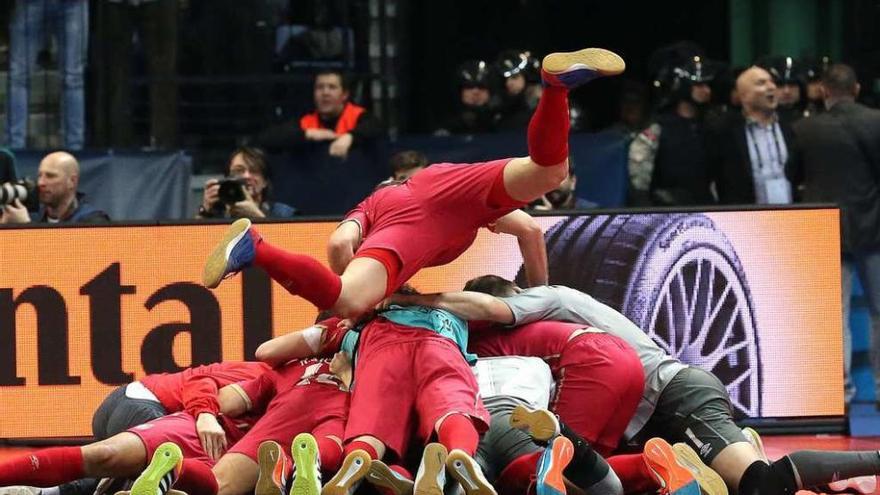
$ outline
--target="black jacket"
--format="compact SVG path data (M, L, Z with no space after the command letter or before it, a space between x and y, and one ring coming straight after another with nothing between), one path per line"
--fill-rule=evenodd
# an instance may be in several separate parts
M717 191L720 204L754 204L756 200L753 176L746 135L746 121L741 112L731 111L709 123L706 130L706 150L711 176ZM780 125L790 161L792 154L793 132L786 122L780 120Z
M844 252L855 252L880 249L880 111L852 102L840 102L824 113L799 121L794 125L797 153L787 169L787 174L793 185L802 185L802 200L808 202L834 202L839 204L842 210L841 223L842 245Z

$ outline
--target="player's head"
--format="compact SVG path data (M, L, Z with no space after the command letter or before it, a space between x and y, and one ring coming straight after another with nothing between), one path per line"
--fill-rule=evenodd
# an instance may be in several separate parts
M508 297L516 294L522 291L513 281L508 280L496 275L484 275L470 280L464 285L464 290L489 294L498 297Z
M392 155L389 161L393 179L400 181L406 180L417 172L428 166L428 159L423 153L413 150L405 150Z

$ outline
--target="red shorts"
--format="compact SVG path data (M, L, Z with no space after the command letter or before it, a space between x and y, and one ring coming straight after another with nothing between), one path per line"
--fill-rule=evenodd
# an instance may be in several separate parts
M508 198L494 201L489 200L494 185L503 178L503 171L510 158L476 164L435 164L420 172L403 184L379 189L346 215L346 219L359 221L365 231L365 238L356 254L368 249L377 248L391 251L399 258L401 269L395 280L388 280L390 292L404 283L423 267L443 265L454 260L471 245L480 227L484 227L524 204Z
M376 437L399 457L404 456L414 429L418 440L423 443L429 439L438 420L452 412L471 416L478 431L486 431L490 416L479 398L479 389L474 375L454 342L429 330L398 325L379 318L366 327L361 336L355 372L355 384L352 392L351 413L345 431L345 440L349 441L359 436L368 435Z
M172 442L178 445L181 449L185 458L198 460L212 466L216 464L203 449L196 431L196 419L184 412L177 412L131 428L127 431L136 435L140 438L146 449L148 463L156 450L162 443Z
M303 387L296 387L292 393L277 397L269 405L265 413L247 433L228 451L242 454L256 461L259 445L264 441L273 440L288 448L297 434L308 432L317 437L334 436L342 440L348 411L350 393L329 387L314 385Z
M644 370L636 352L620 338L604 333L584 333L569 342L552 370L557 382L556 394L551 403L551 407L567 425L590 443L600 455L606 456L616 448L641 399L644 387Z

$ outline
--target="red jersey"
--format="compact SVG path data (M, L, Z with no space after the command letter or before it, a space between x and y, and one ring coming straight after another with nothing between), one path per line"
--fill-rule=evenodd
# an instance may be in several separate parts
M347 389L341 380L330 371L330 359L306 359L302 360L293 360L277 368L270 370L255 378L237 384L250 400L250 414L261 414L276 404L285 402L288 396L301 394L307 386L314 395L315 404L320 404L322 394L333 398L341 394L348 395Z
M571 336L574 332L588 327L587 325L552 321L540 321L513 328L492 327L484 330L470 332L469 337L468 351L476 354L480 357L519 356L537 357L545 360L555 373L561 355L568 343Z
M389 280L388 285L396 287L405 282L421 268L446 264L456 259L472 244L480 227L485 227L522 205L489 205L490 192L510 158L477 164L435 164L419 172L402 184L385 187L376 191L347 214L345 219L357 221L361 226L363 241L359 249L380 248L395 252L401 262L401 269L396 281Z
M177 373L164 373L147 375L139 381L154 394L168 413L184 411L195 417L204 411L216 415L219 411L219 404L217 400L217 391L227 385L259 376L271 368L267 364L259 362L243 362L231 361L193 367Z

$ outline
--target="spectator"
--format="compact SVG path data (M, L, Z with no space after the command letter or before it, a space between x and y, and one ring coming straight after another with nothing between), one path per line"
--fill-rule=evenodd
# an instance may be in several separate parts
M0 184L9 182L13 182L17 180L17 176L15 164L15 156L11 151L5 148L0 148Z
M671 65L661 70L658 80L665 93L659 115L655 121L635 138L630 146L629 158L630 192L629 204L634 205L705 205L715 202L710 190L710 174L704 140L704 118L711 100L711 89L709 85L715 75L700 56L694 56L685 62Z
M789 157L789 146L793 139L790 128L786 122L779 119L776 110L778 102L776 88L771 76L765 69L754 66L746 70L737 78L736 86L742 105L742 112L727 112L716 121L707 126L707 145L708 163L713 167L712 176L719 201L724 204L777 204L792 203L792 193L790 184L785 174L785 165Z
M349 84L344 74L338 70L328 69L320 72L316 75L314 85L314 96L315 110L299 119L298 124L287 123L271 127L260 134L256 140L262 146L272 149L286 149L295 148L307 142L316 143L329 143L329 155L340 158L346 158L352 146L358 146L381 135L381 127L377 119L365 108L349 101Z
M75 157L65 152L54 152L45 156L39 166L37 185L38 199L40 206L37 212L30 214L25 206L17 199L11 204L4 207L0 223L7 224L17 224L34 222L45 223L101 223L110 221L109 215L86 202L84 194L77 191L79 176L79 165Z
M598 204L576 196L575 193L577 179L574 168L574 161L569 157L569 164L568 175L560 184L558 188L547 193L537 200L530 204L530 208L537 211L564 210L576 210L596 208Z
M397 181L402 181L407 179L419 171L425 168L429 165L427 157L419 151L411 150L406 150L394 154L390 159L390 164L392 173L390 179Z
M851 338L849 330L849 311L853 272L857 270L869 303L871 319L871 361L873 366L876 390L880 391L880 227L880 122L880 112L855 102L860 89L855 72L848 65L836 64L830 67L823 77L824 104L828 111L796 123L794 127L798 152L790 164L788 172L793 184L802 185L802 200L808 202L836 203L841 206L842 270L845 371L847 391L845 396L848 403L855 393L849 374L851 359Z
M96 63L100 64L95 117L96 140L99 145L127 147L134 146L131 73L134 33L142 44L149 78L150 112L150 146L165 149L176 147L178 127L176 73L178 37L178 5L181 0L103 0L98 2L100 38L102 42L96 51Z
M29 93L31 78L35 75L39 50L49 48L51 35L55 36L62 82L62 130L63 146L75 151L84 147L85 123L85 113L84 70L86 62L88 37L88 0L16 0L10 26L9 95L7 117L7 143L10 148L19 149L27 147L29 116Z
M490 133L496 130L499 116L492 101L491 76L488 65L483 60L471 60L460 65L456 74L459 92L459 100L456 112L435 134L439 135L458 134L471 134Z
M527 84L526 73L529 68L529 52L514 50L508 50L501 53L495 64L495 68L503 82L501 91L499 111L500 115L497 126L498 130L514 130L526 128L533 112L534 108L530 103L527 92Z
M197 214L197 218L290 218L296 214L296 209L284 203L271 201L271 185L269 179L268 163L264 154L260 149L249 147L240 147L231 154L226 167L226 177L234 181L223 181L229 185L232 192L239 190L240 197L225 199L221 197L221 181L210 179L205 184L202 203Z
M611 128L625 134L630 142L634 138L648 125L648 100L646 88L643 84L632 80L628 80L623 82L618 105L618 113L617 120Z

